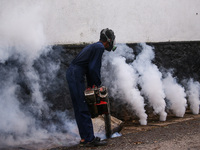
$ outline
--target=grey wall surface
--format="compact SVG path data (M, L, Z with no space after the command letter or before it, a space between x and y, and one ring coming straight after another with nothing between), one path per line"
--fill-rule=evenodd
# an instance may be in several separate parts
M177 79L177 81L181 84L182 79L187 79L192 78L196 81L200 81L200 75L199 77L200 71L200 42L165 42L161 43L146 43L154 47L155 57L153 61L153 63L157 65L159 69L160 70L164 71L166 69L173 69L173 74ZM70 60L72 60L75 56L85 45L63 45L62 53L61 58L63 66L61 69L66 70L69 64ZM117 101L113 102L115 101L112 102L111 103L111 110L112 114L120 119L125 120L130 119L134 117L129 111L126 105L117 105ZM126 44L133 49L133 51L136 55L139 54L138 44ZM65 97L65 101L67 101L67 103L62 105L64 107L70 107L64 105L68 104L71 106L70 101L71 101L69 95ZM66 88L66 84L61 85ZM59 102L64 103L64 100ZM63 75L63 77L64 78L60 80L65 80ZM57 104L55 102L55 108ZM111 100L112 101L112 97Z

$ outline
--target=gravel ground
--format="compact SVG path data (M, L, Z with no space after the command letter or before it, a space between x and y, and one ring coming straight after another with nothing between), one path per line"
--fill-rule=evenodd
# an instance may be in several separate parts
M123 134L119 137L113 138L107 140L108 144L107 146L87 148L80 148L78 144L71 147L60 147L52 145L51 149L45 148L47 149L41 147L43 146L39 144L25 145L14 147L0 148L0 150L80 150L94 150L92 149L99 150L133 150L131 149L138 150L200 150L200 115L194 115L187 112L183 118L179 118L172 116L168 116L166 121L162 122L158 121L158 118L154 117L148 119L148 125L144 126L139 125L138 121L130 121L125 123L123 128L120 133Z
M167 122L156 122L152 121L149 125L145 126L140 126L133 123L126 124L123 130L122 131L122 136L116 138L108 139L108 145L106 146L101 147L85 148L81 148L77 145L72 147L59 147L51 149L53 150L74 150L81 149L88 150L86 149L107 150L132 150L130 149L139 150L200 150L200 117L198 114L197 116L193 115L189 115L183 118L172 118Z

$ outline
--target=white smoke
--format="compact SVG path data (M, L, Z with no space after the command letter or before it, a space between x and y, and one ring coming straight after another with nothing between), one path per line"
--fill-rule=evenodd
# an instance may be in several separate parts
M141 91L143 95L148 98L149 104L153 107L154 111L155 114L159 114L160 116L160 121L165 121L167 116L167 114L165 111L166 104L164 98L165 98L165 94L163 90L162 79L162 75L160 71L158 69L156 65L152 64L151 60L152 61L154 59L155 55L153 51L152 47L145 44L141 44L142 50L140 54L138 55L136 59L133 63L134 69L135 67L140 76L139 81L138 81L142 89Z
M0 26L0 61L3 62L8 59L11 55L20 54L20 58L26 59L26 61L31 61L31 63L34 59L38 58L43 51L41 51L41 48L46 45L46 41L43 29L43 17L44 17L42 12L43 6L44 6L42 2L36 2L38 3L27 1L8 1L10 0L1 2L0 9L1 13L0 18L1 23Z
M2 0L0 3L0 63L1 70L0 90L0 146L9 146L23 144L28 144L48 140L51 144L55 144L56 139L59 138L59 145L68 145L77 141L77 135L75 134L77 129L74 121L72 122L67 116L67 112L55 112L55 114L50 113L49 104L44 99L43 90L41 85L49 85L48 82L54 79L59 68L59 62L51 62L51 60L44 66L39 66L42 71L41 75L35 68L34 64L37 59L43 54L43 55L52 50L51 47L47 47L48 40L45 35L43 28L44 20L44 13L48 11L42 1L28 1L24 0L20 1L14 0ZM49 119L51 115L60 116L59 121L63 124L63 127L67 133L62 133L57 125L52 123L42 127L39 119L43 115L49 115ZM28 102L24 101L17 95L21 89L18 83L22 71L25 78L21 80L27 81L30 91L30 97ZM20 64L5 65L11 60ZM48 148L46 144L44 148Z
M174 114L178 117L183 117L185 113L187 104L185 89L179 84L177 82L175 78L173 78L171 73L169 72L168 72L166 77L163 80L164 89L166 96L166 97L170 102L170 108Z
M11 76L10 78L7 79L6 83L2 89L1 87L0 94L0 103L1 101L0 110L0 117L1 121L0 126L0 132L6 132L4 133L14 132L21 135L22 134L27 133L28 129L28 127L32 124L33 120L24 114L20 109L20 104L18 100L17 101L17 97L15 94L16 89L17 91L18 86L15 84L13 84L13 80ZM15 74L14 70L13 72L12 71L13 75ZM1 144L1 140L0 142Z
M134 55L132 49L123 44L120 44L115 52L105 52L104 55L102 65L102 72L103 84L109 87L111 97L115 99L120 100L129 104L133 110L140 119L140 123L144 125L148 122L146 122L147 116L145 112L144 105L145 107L143 95L148 102L147 104L154 108L154 113L160 115L160 121L165 121L167 116L165 109L169 109L178 117L183 117L186 111L187 103L186 97L187 97L193 114L198 114L200 102L199 98L200 90L200 86L199 82L195 82L191 79L185 83L187 91L177 82L176 78L172 77L171 71L164 71L161 73L156 65L152 63L153 58L154 60L155 55L152 47L147 45L143 43L138 46L135 52L140 53L136 56ZM141 88L140 92L137 87L138 83ZM166 108L166 103L168 105Z
M188 99L190 106L190 110L191 110L193 114L199 114L199 110L200 100L199 98L200 94L200 86L199 82L195 81L192 79L190 79L187 84L187 93L186 91L188 98Z
M122 99L126 101L132 108L140 119L140 121L139 119L141 125L146 125L147 123L147 114L145 113L144 104L144 100L139 91L137 88L137 80L138 76L132 66L127 64L126 62L126 58L133 59L134 57L132 49L128 47L125 45L118 45L116 52L105 53L102 66L102 76L104 80L104 84L109 87L110 93L112 97ZM108 66L106 65L110 64L109 68L107 68Z

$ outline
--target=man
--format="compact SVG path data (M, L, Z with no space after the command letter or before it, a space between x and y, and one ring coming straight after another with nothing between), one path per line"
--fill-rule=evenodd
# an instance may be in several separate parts
M80 146L99 146L106 145L106 142L101 140L99 137L95 137L94 134L93 130L93 126L90 113L88 109L87 103L86 103L84 94L85 86L85 82L84 80L86 75L87 81L87 87L91 87L94 85L98 87L101 85L101 74L100 76L101 64L102 56L105 49L109 51L114 50L115 38L114 32L107 28L103 29L100 33L100 40L97 42L93 44L86 46L75 58L72 62L67 71L66 76L68 83L72 101L74 109L75 117L78 126L80 137L81 137Z

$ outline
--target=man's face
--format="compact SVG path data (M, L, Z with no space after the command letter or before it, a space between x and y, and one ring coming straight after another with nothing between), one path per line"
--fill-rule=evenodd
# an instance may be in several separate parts
M105 46L106 51L108 49L110 45L109 46L109 42L107 42L106 41Z
M110 52L111 51L115 51L117 47L114 45L112 44L111 46L109 42L106 42L106 44L104 46L106 50Z

